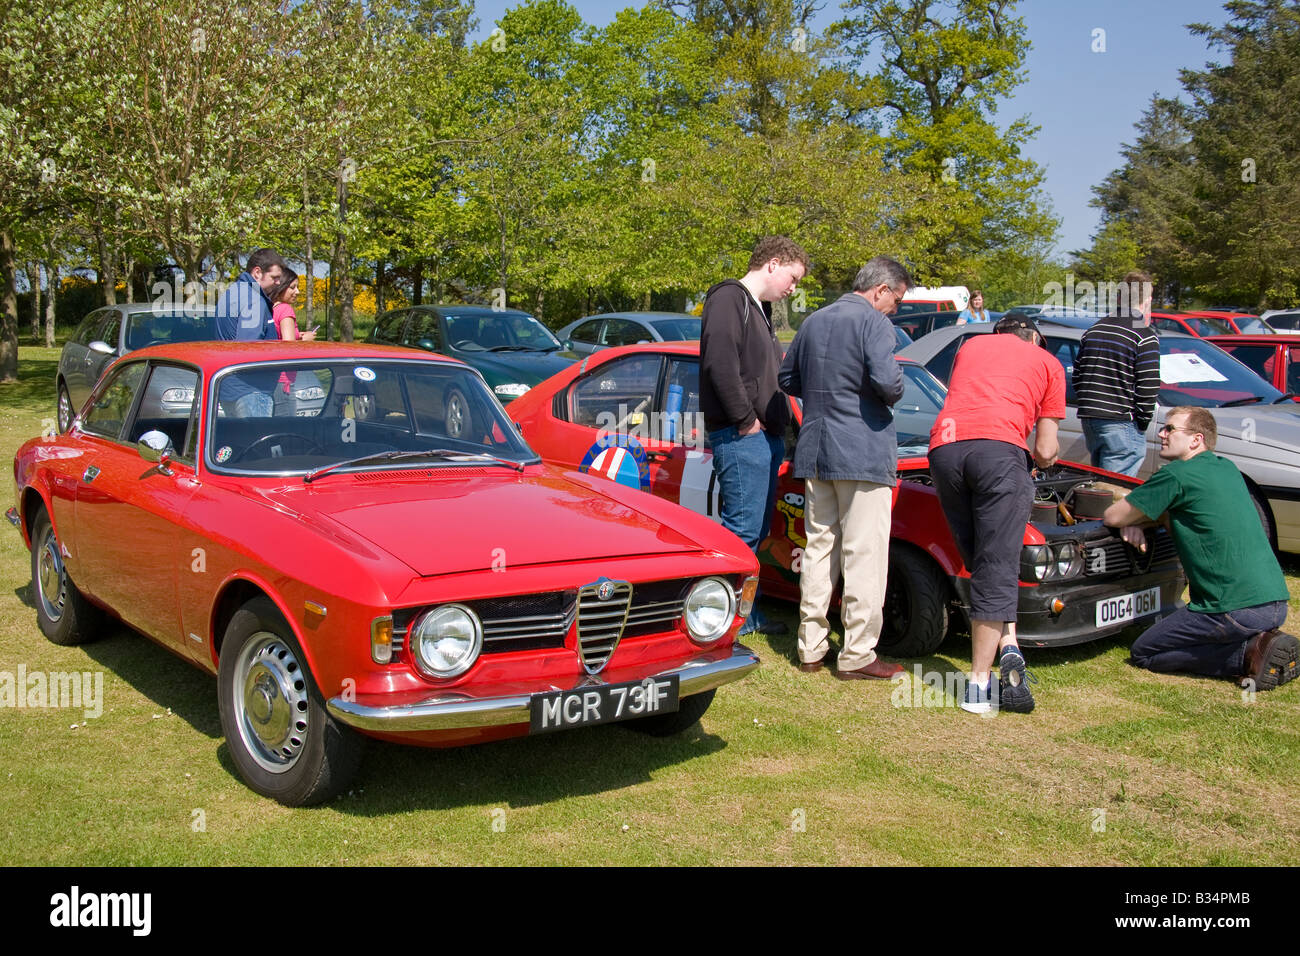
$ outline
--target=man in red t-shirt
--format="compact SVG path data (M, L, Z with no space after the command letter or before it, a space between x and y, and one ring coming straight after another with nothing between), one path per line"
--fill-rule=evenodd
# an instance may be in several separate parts
M1010 316L997 323L995 333L972 338L958 350L945 403L931 431L929 459L932 479L953 536L970 574L970 612L973 649L971 678L961 707L974 713L990 713L1000 703L1001 709L1028 712L1035 706L1015 631L1018 603L1019 558L1033 497L1027 436L1035 430L1033 456L1039 467L1050 467L1058 457L1057 423L1065 414L1065 385L1062 365L1045 349L1043 337L1030 319ZM994 696L991 674L994 656L1001 649L999 693Z

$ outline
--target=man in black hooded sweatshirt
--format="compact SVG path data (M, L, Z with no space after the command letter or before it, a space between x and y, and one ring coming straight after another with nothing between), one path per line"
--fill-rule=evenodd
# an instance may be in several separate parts
M786 237L763 237L753 250L746 275L738 280L726 280L710 288L704 305L700 349L700 406L708 433L720 495L721 524L738 535L755 552L769 530L779 467L784 457L784 435L789 419L788 399L779 389L777 379L782 350L770 320L770 303L790 296L809 268L805 250ZM756 605L740 634L761 630L777 632L760 614Z

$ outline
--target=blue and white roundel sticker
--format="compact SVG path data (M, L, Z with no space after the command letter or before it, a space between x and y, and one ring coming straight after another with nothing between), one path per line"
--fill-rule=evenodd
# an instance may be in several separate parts
M354 367L353 373L355 378L364 382L371 382L376 378L376 374L371 368L363 366Z
M601 439L588 450L579 465L580 472L597 474L632 488L648 491L650 486L648 464L644 447L635 439L625 435L611 435Z

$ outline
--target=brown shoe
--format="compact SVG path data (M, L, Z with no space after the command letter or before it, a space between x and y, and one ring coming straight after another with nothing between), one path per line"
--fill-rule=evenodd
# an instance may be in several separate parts
M824 669L824 659L812 662L801 662L798 666L800 671L806 673L815 673Z
M835 676L841 680L876 679L889 679L905 671L901 665L876 658L869 664L854 670L847 670L837 669Z
M1246 643L1244 670L1241 686L1254 690L1272 690L1295 678L1300 672L1300 642L1294 636L1275 630L1258 634Z

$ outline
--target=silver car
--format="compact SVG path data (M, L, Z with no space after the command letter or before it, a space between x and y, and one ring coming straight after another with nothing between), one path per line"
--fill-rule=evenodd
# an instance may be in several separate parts
M57 424L60 432L68 430L75 414L85 402L104 369L115 359L131 351L155 344L216 339L212 308L159 309L150 303L134 303L101 308L88 314L62 350L56 377ZM176 393L163 392L163 404L152 417L188 417L193 395L183 395L184 386L178 384Z
M1182 405L1210 407L1218 425L1217 453L1233 461L1242 472L1266 531L1277 550L1300 553L1300 406L1213 344L1188 335L1168 333L1160 335L1161 377L1156 413L1146 432L1147 454L1138 476L1145 479L1161 466L1158 430L1170 408ZM1067 414L1060 426L1060 458L1086 462L1090 460L1075 405L1071 376L1083 331L1042 321L1039 326L1048 346L1066 371ZM946 384L959 346L970 336L993 332L992 323L939 329L900 351L898 355L919 362Z
M634 312L616 312L584 317L562 328L555 335L574 352L586 355L605 348L651 342L700 340L702 321L700 317L685 313L644 311Z

